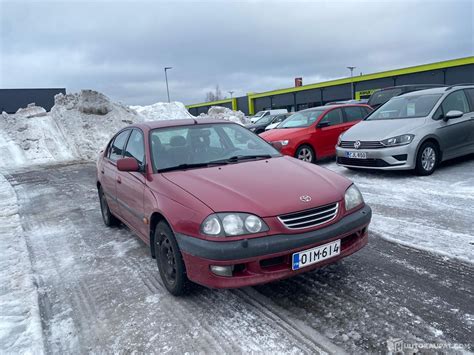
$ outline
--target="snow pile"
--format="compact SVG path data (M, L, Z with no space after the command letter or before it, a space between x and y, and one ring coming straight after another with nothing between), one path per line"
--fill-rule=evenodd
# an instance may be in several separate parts
M14 190L5 178L0 173L0 247L2 254L0 261L0 343L1 352L8 353L28 353L32 351L39 353L44 353L43 344L41 322L39 311L37 290L33 278L33 273L25 240L21 235L23 231L21 227L16 195Z
M43 108L31 104L12 115L4 113L0 116L0 167L14 167L79 160L95 160L98 153L106 144L113 134L128 124L154 120L185 118L193 118L183 104L178 102L168 103L158 103L148 106L133 106L133 108L112 101L106 96L98 92L90 90L83 90L79 93L69 94L59 94L55 96L55 105L48 114Z
M112 135L125 126L132 123L143 122L144 118L126 106L112 102L104 95L95 91L89 90L83 90L79 93L71 94L59 94L55 96L55 104L50 113L53 120L60 128L64 143L72 154L77 159L91 160L96 159L98 153L106 144Z
M200 114L199 118L211 118L216 119L227 120L244 125L247 121L244 113L240 111L234 111L228 108L219 106L213 106L209 109L207 114Z
M130 106L130 108L134 110L139 114L143 116L147 121L160 120L178 119L195 118L187 110L183 103L178 102L165 103L159 102L154 104L146 106Z
M28 118L44 116L48 113L47 112L44 108L40 106L36 106L35 103L31 103L25 108L21 108L17 110L16 115L20 117Z

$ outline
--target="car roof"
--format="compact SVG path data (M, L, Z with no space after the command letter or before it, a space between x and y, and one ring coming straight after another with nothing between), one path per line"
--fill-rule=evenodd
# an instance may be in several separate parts
M474 85L452 85L454 86L446 87L440 87L421 90L410 92L405 93L399 96L416 96L422 94L443 94L451 92L457 89L474 88Z
M315 110L322 110L327 111L325 110L330 110L341 107L348 107L355 106L366 107L370 107L370 106L366 104L354 103L350 103L346 104L341 104L327 105L314 107L299 111L298 111L294 113L301 112L307 112Z
M206 119L200 118L194 119L176 119L168 120L150 121L131 125L128 127L135 127L147 130L150 130L160 128L174 127L192 125L216 124L231 123L236 123L226 120L212 119L204 118Z
M377 90L377 92L388 90L396 89L401 88L414 88L419 87L445 88L447 87L447 85L441 84L407 84L403 85L400 85L382 88Z

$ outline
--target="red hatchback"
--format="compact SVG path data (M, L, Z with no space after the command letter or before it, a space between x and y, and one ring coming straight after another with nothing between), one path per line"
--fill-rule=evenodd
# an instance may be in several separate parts
M351 104L340 105L322 106L300 111L292 115L275 129L260 134L260 136L270 143L279 142L282 146L281 152L286 155L292 156L304 161L310 162L314 162L319 159L336 155L335 148L339 135L363 119L372 110L369 105Z
M160 274L166 288L174 295L182 294L191 281L211 287L230 288L259 284L292 276L338 260L362 248L367 242L371 210L365 203L357 187L349 180L331 171L283 156L273 147L240 125L225 121L188 119L155 122L131 126L118 132L100 155L97 164L97 183L103 220L108 227L121 221L150 246L151 255L156 258Z

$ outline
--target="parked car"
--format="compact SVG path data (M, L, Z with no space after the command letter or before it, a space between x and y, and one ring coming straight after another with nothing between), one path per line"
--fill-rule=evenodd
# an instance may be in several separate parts
M292 112L284 114L283 120L277 120L274 122L273 122L265 127L264 131L273 129L275 128L290 116L295 112ZM260 133L262 133L261 131Z
M362 120L372 109L366 105L351 104L349 105L335 105L316 107L300 111L292 115L274 129L270 131L266 131L259 135L269 142L279 142L282 146L281 153L309 162L314 162L318 159L335 155L335 145L340 134Z
M263 117L253 124L250 124L246 126L249 130L257 134L264 132L267 126L270 125L277 125L286 119L290 114L286 113L281 114L273 115L268 115Z
M273 109L271 110L265 110L257 112L258 113L253 116L249 117L249 120L252 122L250 123L254 123L259 120L259 119L268 115L273 115L286 113L288 112L287 109Z
M368 100L369 99L358 99L360 100L350 99L352 100L337 101L329 102L324 105L325 106L337 105L346 104L367 104Z
M122 129L114 136L100 155L97 164L97 184L103 221L108 227L122 221L149 246L152 257L156 258L163 284L174 295L185 293L190 281L214 288L232 288L260 284L289 277L336 261L357 251L367 243L367 233L372 211L365 203L357 187L348 179L328 170L283 156L273 147L240 125L222 120L200 119L184 119L142 123ZM274 172L272 178L268 179L268 171Z
M405 93L432 88L441 87L446 87L446 85L432 84L417 84L415 85L404 85L384 88L376 91L369 97L367 104L374 109L376 109L382 105L390 100L391 98Z
M474 85L436 88L408 93L393 98L367 117L363 122L343 133L339 139L337 150L337 164L352 168L363 168L391 170L403 170L414 169L418 175L428 175L434 172L440 162L467 154L474 153Z

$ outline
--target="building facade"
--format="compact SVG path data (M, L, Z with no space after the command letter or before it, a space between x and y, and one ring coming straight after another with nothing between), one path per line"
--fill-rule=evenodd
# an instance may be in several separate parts
M250 116L260 110L285 108L290 112L323 105L329 102L347 100L351 99L353 85L354 99L368 98L375 90L398 85L419 84L438 84L451 85L463 83L474 83L474 56L457 59L374 73L300 86L258 93L250 93L246 96L212 102L193 104L186 106L191 114L196 115L206 112L212 106L222 106L241 111Z

